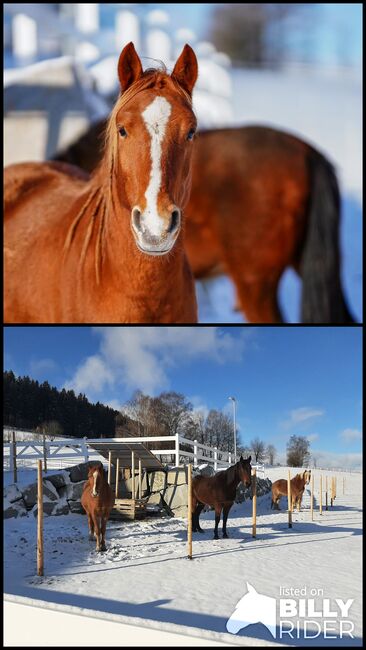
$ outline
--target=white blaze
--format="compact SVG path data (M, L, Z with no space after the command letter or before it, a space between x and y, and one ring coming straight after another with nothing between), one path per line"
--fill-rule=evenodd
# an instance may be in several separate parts
M146 226L151 234L155 236L160 236L164 228L164 222L158 213L157 201L161 183L161 163L162 143L171 111L171 105L164 97L158 96L146 107L142 114L147 129L151 137L151 159L152 163L149 184L145 193L146 203L146 208L143 214L143 222Z
M97 479L98 475L98 473L96 470L93 474L94 480L93 491L93 495L95 496L97 495L96 486Z

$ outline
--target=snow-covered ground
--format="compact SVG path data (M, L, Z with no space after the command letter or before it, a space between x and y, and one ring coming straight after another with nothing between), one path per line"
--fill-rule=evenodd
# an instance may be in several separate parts
M293 515L293 529L287 527L286 503L280 512L270 510L270 494L258 499L257 539L251 537L251 502L235 505L230 513L228 524L229 539L212 540L213 512L204 513L200 519L206 533L193 535L193 561L187 560L186 523L184 519L150 519L133 522L109 522L107 529L107 552L96 554L94 542L88 542L86 517L81 514L44 518L45 551L45 577L36 577L36 521L33 516L4 521L5 551L5 592L51 603L78 607L85 613L96 611L105 618L119 615L127 622L154 629L161 629L239 645L276 645L271 635L261 623L253 624L234 635L226 632L226 622L239 600L247 592L247 581L261 594L278 598L280 587L324 590L324 599L354 599L349 618L355 624L354 639L282 639L284 645L361 645L361 588L362 474L338 473L338 493L334 507L320 515L316 509L313 522L307 508ZM287 477L283 467L268 470L269 478ZM346 476L346 488L343 496L342 476ZM316 471L315 486L320 475Z

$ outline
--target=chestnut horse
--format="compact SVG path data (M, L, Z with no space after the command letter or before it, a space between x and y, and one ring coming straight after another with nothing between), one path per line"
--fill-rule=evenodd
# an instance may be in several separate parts
M291 509L293 510L296 505L298 506L298 511L300 511L301 502L305 486L310 483L311 475L311 470L307 470L302 473L300 473L293 477L290 482L291 502ZM279 479L272 483L272 496L271 509L279 509L279 503L281 496L288 496L288 482L284 479Z
M225 272L230 276L236 287L239 306L250 323L280 323L282 318L277 298L278 285L286 268L293 267L302 280L301 320L305 323L343 323L354 322L346 303L341 286L339 236L340 204L338 185L332 165L322 154L299 138L272 128L257 126L203 131L198 135L193 158L193 175L191 196L185 212L186 224L185 245L191 267L196 278L206 278ZM97 144L105 128L105 122L101 121L90 128L88 132L56 158L76 164L89 172L95 168L102 154Z
M5 322L82 323L189 323L198 321L194 283L182 242L182 212L190 195L192 144L196 127L196 119L192 109L191 95L197 76L197 59L189 45L185 45L171 75L161 70L144 70L133 45L129 43L122 51L118 65L118 75L122 92L112 112L107 126L105 151L100 164L91 178L77 168L55 162L15 164L5 169Z
M237 486L241 481L246 486L251 486L251 456L245 460L241 456L238 462L230 467L225 471L221 471L210 477L202 476L197 476L192 479L192 528L193 532L204 532L199 523L199 516L205 504L214 507L215 511L215 520L214 539L218 539L218 527L222 510L223 512L223 538L227 538L226 524L229 512L235 499Z
M96 551L105 551L106 547L105 543L106 525L114 504L114 492L105 478L103 464L99 464L89 467L88 478L83 488L83 492L81 498L81 504L88 516L89 538L91 540L96 539Z

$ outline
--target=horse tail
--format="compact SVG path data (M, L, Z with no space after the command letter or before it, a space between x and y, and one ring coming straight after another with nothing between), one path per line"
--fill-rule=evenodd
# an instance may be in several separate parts
M309 200L307 230L299 267L299 271L303 281L302 293L301 320L305 323L348 323L355 322L348 308L341 286L340 269L341 260L339 238L340 208L340 196L338 184L334 169L330 162L318 152L312 149L309 153L310 193Z

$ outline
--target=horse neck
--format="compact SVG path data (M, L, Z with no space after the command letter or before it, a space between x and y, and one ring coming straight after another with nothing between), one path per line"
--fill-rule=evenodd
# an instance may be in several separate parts
M234 472L233 473L233 478L230 485L236 488L240 482L241 480L240 476L239 475L238 469L235 464L232 468L228 468L231 469L235 468Z

